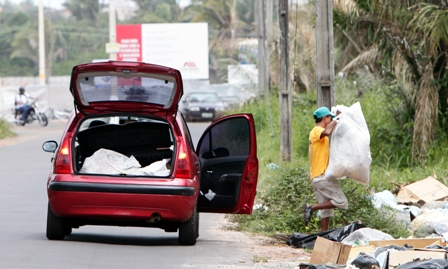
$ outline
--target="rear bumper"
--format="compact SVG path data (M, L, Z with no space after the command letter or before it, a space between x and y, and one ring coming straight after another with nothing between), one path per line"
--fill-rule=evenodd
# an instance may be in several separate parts
M175 222L185 222L190 218L197 201L197 193L194 187L182 186L133 185L129 184L78 183L74 182L50 182L48 186L48 195L51 208L55 215L64 218L83 218L92 219L138 221L138 220L149 221L155 213L161 216L162 221Z
M187 186L167 186L145 185L117 184L89 183L65 182L50 182L47 188L51 191L59 191L82 192L92 192L126 194L147 194L170 195L193 196L195 193L195 188Z

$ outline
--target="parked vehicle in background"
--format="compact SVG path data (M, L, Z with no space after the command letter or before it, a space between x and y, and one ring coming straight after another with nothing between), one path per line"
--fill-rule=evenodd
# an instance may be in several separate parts
M30 104L30 109L26 122L21 121L22 117L22 113L18 109L14 109L14 113L15 121L16 125L21 125L30 124L36 121L43 127L47 126L48 124L48 119L45 113L39 109L38 103L38 99L34 99Z
M231 110L241 106L242 105L242 101L241 100L238 96L233 95L229 95L227 96L220 96L221 99L225 105L226 105L227 109Z
M242 214L251 214L258 180L258 161L254 121L251 114L237 114L223 117L209 125L201 137L195 150L187 124L178 106L183 94L183 86L181 74L178 70L163 66L133 62L110 61L77 65L73 68L70 85L76 109L70 116L65 130L59 143L53 140L44 142L43 150L54 153L52 159L53 165L47 183L48 205L46 235L49 240L61 240L72 233L73 229L88 225L105 225L160 228L168 232L178 232L179 245L194 245L199 234L199 212ZM215 96L201 94L202 98Z
M217 93L213 92L190 92L186 94L186 95L182 102L183 102L183 109L182 113L184 114L187 121L212 121L217 119L221 117L225 114L226 110L226 106Z

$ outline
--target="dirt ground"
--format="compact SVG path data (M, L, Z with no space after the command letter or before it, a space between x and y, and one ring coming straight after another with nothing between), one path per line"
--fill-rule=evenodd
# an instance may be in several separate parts
M310 260L311 252L307 252L302 249L296 248L289 246L283 241L274 238L260 237L261 236L251 237L253 244L252 250L254 254L254 260L257 264L270 263L276 263L283 262L296 263L297 267L301 263L306 263Z
M224 221L225 221L220 228L215 229L214 233L230 238L234 241L242 241L251 246L250 250L252 253L252 260L254 263L254 267L265 268L298 268L300 263L308 263L312 253L303 249L292 247L286 244L286 241L289 237L289 235L278 235L274 237L269 237L257 235L235 231L233 230L234 224L230 223L226 217Z

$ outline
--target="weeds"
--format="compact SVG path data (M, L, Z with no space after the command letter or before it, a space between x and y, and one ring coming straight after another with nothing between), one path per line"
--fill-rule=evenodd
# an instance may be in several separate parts
M3 119L0 119L0 139L3 139L7 137L14 136L16 135L14 134L16 133L12 132L11 127L9 123Z

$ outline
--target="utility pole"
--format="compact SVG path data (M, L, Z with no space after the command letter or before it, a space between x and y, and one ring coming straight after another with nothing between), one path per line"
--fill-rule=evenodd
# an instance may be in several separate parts
M273 33L273 0L266 0L266 28L265 26L266 32L266 84L268 94L270 91L271 82L270 71L270 58L272 50L272 46L273 42L272 43Z
M38 15L38 25L39 47L39 77L40 85L45 85L46 83L46 73L45 52L45 45L44 24L44 20L43 5L42 0L39 0Z
M258 91L261 96L267 96L266 69L266 53L265 40L266 42L265 33L265 23L264 0L256 0L257 5L257 11L258 41Z
M289 22L288 15L288 0L279 0L279 5L278 9L279 13L279 20L280 36L279 40L280 82L279 84L280 88L279 96L280 108L280 153L283 160L289 162L291 161L292 149L292 128L291 95L289 71L289 47L288 26Z
M112 60L117 60L117 55L118 49L116 39L116 17L115 0L109 0L109 42L106 46L106 52L109 53L109 59Z
M317 41L316 60L317 64L316 69L317 93L317 107L326 106L330 109L335 104L334 89L334 75L333 30L333 9L332 0L316 0L316 37Z

